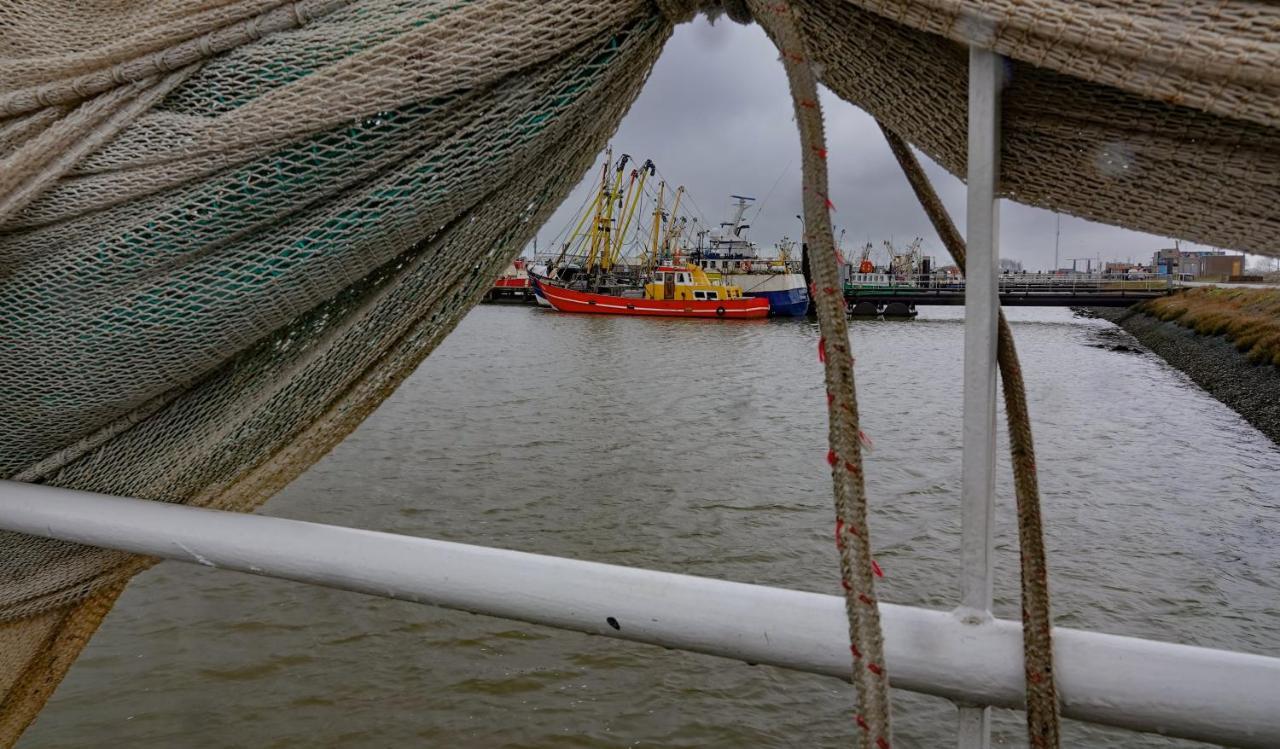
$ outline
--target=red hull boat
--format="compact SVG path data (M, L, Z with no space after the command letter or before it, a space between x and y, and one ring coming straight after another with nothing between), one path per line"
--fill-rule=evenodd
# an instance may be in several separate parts
M562 312L649 316L737 319L766 318L769 314L769 303L767 299L750 297L734 299L685 299L659 300L590 293L565 288L549 283L543 278L531 277L536 289L553 308Z

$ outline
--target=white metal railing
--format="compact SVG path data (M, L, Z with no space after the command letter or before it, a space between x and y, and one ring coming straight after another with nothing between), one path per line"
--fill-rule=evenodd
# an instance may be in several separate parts
M840 597L255 515L219 511L0 480L0 529L373 595L428 604L841 678L850 679L846 618ZM1059 628L1054 630L1059 688L1065 717L1165 735L1251 747L1280 746L1280 659ZM973 624L952 613L882 603L887 663L895 687L944 697L960 703L1020 707L1023 691L1021 628L1016 622L988 619Z
M962 437L962 461L960 606L961 620L977 627L991 618L993 582L993 528L995 485L997 316L999 308L997 282L999 250L998 199L1001 97L1003 86L1003 60L993 52L973 47L968 58L970 67L968 145L966 265ZM958 705L958 746L962 749L983 749L990 744L990 709L982 700Z

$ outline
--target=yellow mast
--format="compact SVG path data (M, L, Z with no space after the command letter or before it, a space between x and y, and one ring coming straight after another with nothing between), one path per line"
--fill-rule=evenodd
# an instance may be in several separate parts
M584 266L584 271L590 270L595 262L599 249L602 220L602 212L608 199L608 168L612 161L612 151L611 147L606 150L606 161L601 173L601 181L598 195L594 205L594 220L590 236L590 248Z
M631 183L623 220L622 226L615 239L613 249L608 259L606 270L610 268L620 259L624 240L640 198L643 194L644 185L647 177L655 173L656 169L651 160L647 160L638 171L638 185L636 184L637 172L633 170Z
M651 249L646 264L646 268L651 268L657 264L659 253L659 246L661 231L661 220L663 209L665 181L660 181L657 199L654 207L651 237Z
M679 225L675 227L674 235L672 236L669 244L672 249L673 254L680 251L681 247L681 241L684 235L688 223L686 218L682 217L679 221Z
M589 217L597 214L601 197L601 192L598 188L595 195L587 209L583 214L568 239L564 244L560 253L551 267L558 266L564 259L567 253L579 236ZM607 157L601 168L602 182L607 174L608 167L611 162L611 151L607 151Z
M596 247L593 249L592 258L597 261L601 270L608 270L608 257L612 247L611 234L614 218L614 204L620 196L621 184L625 170L625 166L630 159L629 155L623 153L618 162L616 168L616 175L612 188L604 198L605 204L605 210L600 221L600 230L598 234Z
M677 188L665 235L663 242L663 249L665 253L671 253L672 249L671 245L677 229L677 217L681 198L686 188L682 185Z
M600 257L600 266L602 270L607 271L611 269L615 255L615 248L619 246L625 233L625 223L615 237L605 236ZM619 214L620 221L626 213L625 205L630 202L637 177L637 170L632 170L627 190L628 194L624 197L621 192L615 196L623 206ZM612 225L612 218L609 223Z

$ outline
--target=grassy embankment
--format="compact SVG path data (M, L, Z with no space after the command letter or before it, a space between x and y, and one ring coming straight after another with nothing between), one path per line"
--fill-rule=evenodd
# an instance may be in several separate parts
M1271 363L1280 368L1280 289L1200 287L1144 303L1140 309L1162 320L1173 321L1206 336L1223 335L1254 363Z

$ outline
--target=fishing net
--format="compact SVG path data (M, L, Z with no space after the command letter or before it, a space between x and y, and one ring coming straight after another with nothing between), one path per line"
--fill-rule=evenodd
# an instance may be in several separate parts
M241 511L256 507L349 433L452 329L581 176L637 93L671 29L699 6L674 0L473 0L229 0L98 2L0 0L0 465L3 478ZM956 174L964 174L968 41L988 46L1010 57L1005 97L1002 190L1013 199L1117 225L1265 254L1280 252L1280 10L1266 2L999 0L800 0L791 4L818 78ZM46 699L129 577L150 562L130 555L12 534L0 536L0 745L12 742ZM763 5L725 2L729 17L745 21Z

